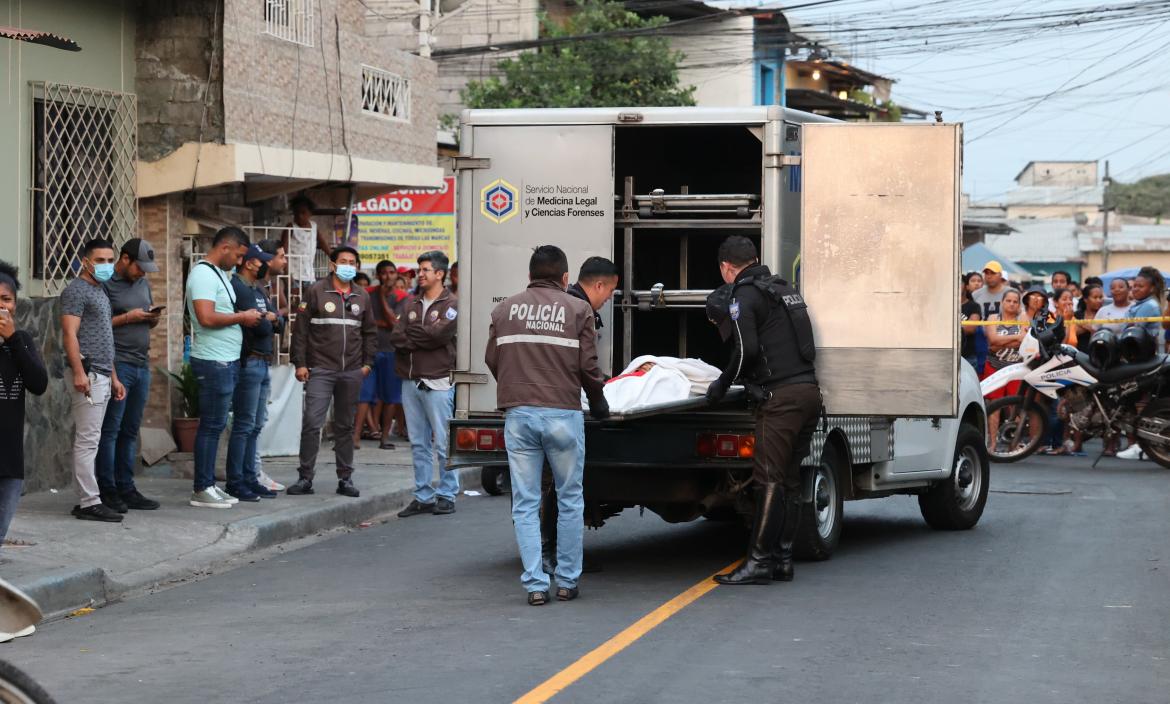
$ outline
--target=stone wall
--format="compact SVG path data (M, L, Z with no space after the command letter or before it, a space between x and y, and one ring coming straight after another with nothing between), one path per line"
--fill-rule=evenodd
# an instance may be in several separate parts
M249 0L224 0L224 73L225 141L244 143L415 164L434 165L437 116L435 97L436 65L431 61L396 49L387 41L366 36L363 5L357 0L321 0L313 5L316 20L312 47L264 34L263 4ZM362 112L362 65L397 74L411 81L410 121L395 121Z
M136 38L136 55L140 159L148 161L158 160L188 142L224 142L224 118L222 72L222 3L217 0L153 0L140 4Z
M29 331L37 343L49 372L49 387L43 396L27 395L24 446L27 491L42 491L49 488L66 489L71 483L71 454L73 430L70 398L59 321L60 312L59 299L55 298L19 299L17 310L17 327Z
M546 11L555 14L564 2L544 0L468 0L435 21L433 32L433 48L440 49L479 46L496 42L510 42L537 38L539 31L539 12ZM457 115L464 107L460 93L469 80L486 78L497 74L495 67L500 60L517 55L507 51L463 57L447 57L438 60L437 102L439 115ZM412 13L418 13L418 0L367 0L367 32L404 51L418 52L418 31L413 24Z

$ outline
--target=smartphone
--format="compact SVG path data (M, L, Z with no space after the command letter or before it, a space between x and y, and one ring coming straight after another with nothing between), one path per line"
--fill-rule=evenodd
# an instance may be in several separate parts
M161 306L156 306L150 309L149 313L153 314L157 314L161 312L166 309L165 305Z

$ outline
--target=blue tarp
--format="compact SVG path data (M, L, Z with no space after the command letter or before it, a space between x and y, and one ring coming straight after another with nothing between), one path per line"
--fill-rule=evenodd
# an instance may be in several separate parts
M1100 275L1107 293L1113 279L1118 278L1131 279L1135 277L1141 269L1138 266L1129 268L1111 271ZM1163 276L1167 276L1165 272L1162 272Z
M1032 272L1013 261L1000 255L996 252L982 243L974 243L963 250L961 260L963 272L981 272L988 262L994 260L1001 263L1008 278L1013 281L1029 282L1036 278Z

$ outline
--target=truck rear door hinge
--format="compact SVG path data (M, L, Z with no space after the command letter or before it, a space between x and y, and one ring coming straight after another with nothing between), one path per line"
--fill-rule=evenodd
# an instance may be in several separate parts
M767 155L765 158L765 168L782 168L786 166L799 166L801 163L801 155Z
M458 171L461 170L486 169L491 168L491 159L469 156L456 156L454 159L454 170Z
M487 374L461 371L455 371L452 375L454 383L485 384L489 383L489 377Z

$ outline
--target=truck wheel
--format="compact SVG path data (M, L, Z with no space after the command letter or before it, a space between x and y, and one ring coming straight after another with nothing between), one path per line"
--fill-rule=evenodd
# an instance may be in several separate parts
M1007 463L1016 462L1031 456L1039 447L1043 439L1048 435L1048 410L1033 401L1025 402L1022 396L1008 396L991 401L986 407L988 433L985 445L992 461Z
M812 502L802 505L799 528L794 549L797 558L805 560L820 561L829 559L838 545L843 525L843 494L840 484L841 478L850 476L844 457L834 444L826 444L822 453L821 464L812 472Z
M481 484L485 491L490 495L497 496L510 492L510 477L508 469L505 467L490 466L481 468Z
M957 439L952 473L949 478L936 484L926 493L919 495L919 504L922 515L928 525L937 530L966 530L975 526L983 513L988 493L990 465L982 433L976 428L968 424L962 424Z

